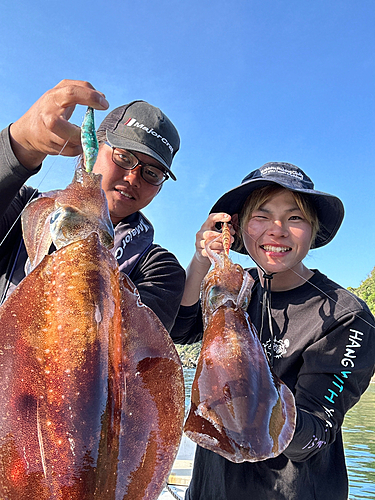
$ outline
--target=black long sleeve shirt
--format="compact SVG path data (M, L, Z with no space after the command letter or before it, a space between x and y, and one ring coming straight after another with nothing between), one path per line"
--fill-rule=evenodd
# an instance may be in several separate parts
M316 270L309 282L292 290L271 293L271 304L274 338L273 347L270 340L263 343L266 350L273 348L274 361L273 366L274 371L294 393L297 410L297 421L294 437L285 452L276 458L254 463L246 462L237 465L210 451L197 447L192 480L186 496L186 500L328 500L346 500L348 495L348 483L341 429L345 413L356 403L367 387L374 372L375 356L375 321L366 304ZM202 338L202 322L199 302L194 306L181 308L171 335L176 343L190 343ZM258 281L254 286L248 312L252 322L259 332L261 320L262 289ZM265 333L262 338L272 338ZM256 271L250 270L255 277Z

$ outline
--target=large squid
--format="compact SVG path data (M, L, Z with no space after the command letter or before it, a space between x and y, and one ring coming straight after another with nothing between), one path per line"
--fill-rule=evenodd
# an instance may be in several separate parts
M201 296L204 325L204 333L201 351L192 388L190 410L183 429L188 437L201 446L217 453L229 460L237 463L245 461L255 462L278 456L287 447L294 434L296 413L293 395L286 385L272 371L256 331L249 318L246 310L250 300L253 279L240 265L232 263L229 257L230 236L227 224L223 229L223 242L225 251L219 254L214 253L210 248L210 241L206 245L206 250L214 266L213 270L206 276L202 284L202 292Z
M119 272L117 262L108 249L112 245L113 232L105 196L101 188L101 177L78 167L72 182L66 189L36 200L27 207L22 218L24 238L30 260L30 273L19 285L0 309L0 498L6 500L125 500L156 499L160 494L173 463L181 437L184 412L184 389L181 363L169 335L155 314L141 302L137 289L127 276ZM55 244L56 250L47 256L51 243Z

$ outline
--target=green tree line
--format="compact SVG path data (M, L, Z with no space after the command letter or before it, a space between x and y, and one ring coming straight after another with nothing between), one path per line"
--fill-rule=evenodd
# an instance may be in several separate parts
M198 360L201 347L201 342L197 342L189 345L176 345L176 348L179 355L182 363L184 367L190 368L194 368L196 365Z
M375 266L370 275L362 282L358 288L349 287L348 290L366 302L372 313L375 315ZM196 366L201 348L201 342L200 342L189 345L176 345L177 350L182 362L183 366L192 368Z
M362 282L358 288L353 288L349 287L348 290L353 293L366 302L371 311L374 316L375 314L375 266L370 275Z

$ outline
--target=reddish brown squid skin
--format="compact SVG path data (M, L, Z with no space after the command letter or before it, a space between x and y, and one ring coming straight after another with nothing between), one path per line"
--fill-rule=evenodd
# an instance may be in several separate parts
M120 273L115 259L101 243L95 231L85 238L74 242L43 258L40 263L20 284L0 309L1 334L0 343L0 498L6 500L73 500L156 499L161 491L177 452L182 430L184 407L184 390L181 364L170 337L155 314L141 303L137 290L130 279Z
M296 415L293 395L287 387L272 371L256 332L246 312L237 301L242 285L245 271L238 265L231 262L228 256L223 253L215 262L215 267L206 277L202 286L202 305L205 328L202 347L192 388L191 406L184 428L185 433L199 445L217 453L229 460L237 463L245 461L255 462L278 456L287 446L293 437ZM243 299L250 300L250 283Z

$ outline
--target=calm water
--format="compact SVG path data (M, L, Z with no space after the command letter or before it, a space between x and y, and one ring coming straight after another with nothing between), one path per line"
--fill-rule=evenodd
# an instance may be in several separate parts
M349 500L375 500L375 383L372 383L357 405L349 411L345 418L343 429L344 433L345 450L349 479ZM194 376L194 369L185 369L184 372L186 388L186 395L185 408L189 407L191 386Z
M345 418L343 427L344 433L345 450L349 479L349 485L350 489L349 500L366 499L375 500L375 383L372 383L357 405L348 412Z

